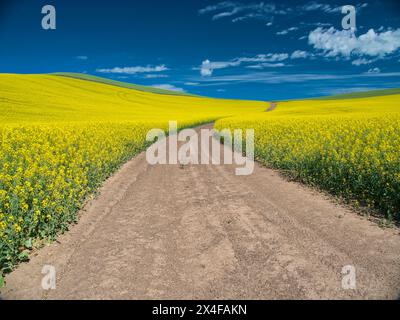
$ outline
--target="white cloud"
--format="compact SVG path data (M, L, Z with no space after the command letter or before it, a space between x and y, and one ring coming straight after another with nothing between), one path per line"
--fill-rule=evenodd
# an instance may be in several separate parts
M350 30L337 30L332 27L328 29L318 28L310 32L308 39L309 44L313 46L316 49L321 50L326 57L342 57L349 58L352 56L356 56L360 57L365 56L381 58L396 51L400 48L400 29L394 30L390 30L380 33L370 29L367 33L357 36Z
M260 54L254 57L246 57L236 58L236 60L242 62L240 63L247 62L273 62L282 61L288 59L289 55L286 53L271 53L267 54Z
M374 74L380 73L381 71L379 68L375 67L376 68L372 68L367 71L367 73Z
M286 29L276 33L278 35L285 35L289 33L290 32L295 31L299 29L298 27L293 27Z
M267 57L266 61L273 61L271 62L278 61L282 61L288 59L289 55L286 53L282 53L278 54L272 54L268 57Z
M226 9L231 7L235 7L235 3L228 1L224 1L226 2L221 2L215 5L210 5L204 8L199 10L199 14L204 14L215 11L223 9Z
M238 14L238 10L235 8L233 8L232 11L222 12L214 15L212 19L215 20L217 20L224 17L229 17L236 14L237 12Z
M283 63L279 62L280 63L262 63L260 64L247 66L246 68L255 69L273 68L282 67L287 66Z
M260 54L253 57L240 57L227 61L219 61L213 62L208 59L203 61L199 69L201 75L205 77L213 75L214 70L240 66L245 63L260 63L259 68L266 67L279 67L283 65L274 65L272 64L268 65L268 63L273 62L280 62L289 58L289 55L286 53L271 53L267 54Z
M229 17L233 17L232 22L237 22L246 20L251 19L255 19L267 21L271 22L274 15L284 15L292 9L286 8L270 3L263 3L265 2L247 4L239 2L228 1L224 1L214 5L210 5L198 11L200 15L208 14L212 14L212 20L216 20ZM233 18L236 14L237 16Z
M360 59L357 59L353 61L352 60L352 64L357 66L369 64L373 62L375 60L371 60L363 58L358 58Z
M298 74L277 72L270 72L256 72L232 75L227 75L211 77L206 78L202 77L195 78L192 80L199 82L204 86L219 86L222 84L253 83L277 84L282 83L300 83L313 81L336 80L344 80L348 81L353 80L358 82L364 78L371 78L392 77L397 78L400 76L400 72L378 73L367 73L369 72L358 74L337 74L315 73L302 73Z
M235 17L237 18L232 19L232 22L239 22L252 19L264 20L268 21L269 20L266 25L268 26L272 25L273 17L274 16L268 17L263 14L257 13L250 13L243 16Z
M329 27L333 25L331 23L323 22L300 22L300 25L305 26L323 27Z
M81 60L88 60L88 56L86 56L80 55L82 56L77 56L76 59Z
M291 55L291 59L295 59L306 58L310 56L311 56L311 54L305 51L299 50L294 51Z
M212 62L208 59L203 61L201 66L200 68L200 72L202 76L210 76L212 75L214 70L217 69L222 69L226 68L240 65L241 62L236 60L237 61L226 61Z
M182 88L180 88L170 84L160 84L156 85L152 85L152 87L165 90L180 92L184 92L186 91Z
M328 4L320 3L319 3L315 1L312 1L300 7L300 10L308 12L313 11L322 11L326 13L340 13L342 9L342 6L333 6ZM368 4L366 3L361 3L354 5L357 11L368 6Z
M328 13L339 12L341 11L341 7L334 7L328 4L316 3L318 2L312 1L301 7L302 10L307 11L322 11Z
M125 74L130 74L145 73L160 72L164 71L169 70L165 65L153 66L147 65L149 66L142 67L144 66L126 67L116 67L109 69L97 69L96 71L100 73L104 73Z
M201 15L211 15L213 21L225 18L230 18L232 22L237 22L251 19L271 23L276 15L302 15L305 13L319 11L325 13L340 13L342 6L333 6L329 4L315 2L314 0L304 5L287 5L261 2L247 3L232 1L223 1L214 5L210 5L197 11ZM357 12L367 6L367 3L360 3L355 5Z
M211 67L211 63L208 59L203 61L200 70L200 72L202 76L211 76L213 72L213 69Z
M323 88L322 90L318 91L323 94L333 95L349 93L360 92L368 91L373 90L382 89L382 88L374 86L369 86L367 85L363 87L359 87L339 88L329 89Z
M163 74L147 74L143 77L147 79L163 78L167 78L170 76Z

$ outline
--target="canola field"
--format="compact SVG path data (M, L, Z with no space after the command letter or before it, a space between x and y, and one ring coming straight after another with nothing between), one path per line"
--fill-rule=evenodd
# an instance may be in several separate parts
M373 208L392 220L400 221L400 95L396 94L354 99L311 100L280 102L273 112L265 112L270 105L264 102L216 99L164 93L147 92L145 87L136 90L132 86L76 75L24 75L0 74L0 287L3 274L10 272L18 262L27 259L30 249L42 240L53 239L78 218L77 213L87 199L96 192L103 182L125 162L146 148L145 134L152 128L167 129L168 121L175 120L183 128L217 120L216 129L255 128L255 153L257 160L268 166L279 169L296 179L323 189L360 205Z
M354 99L330 100L309 100L281 102L273 112L259 113L223 119L216 122L216 128L255 128L255 158L268 166L280 169L295 179L328 191L350 201L357 206L361 206L377 210L387 218L393 220L400 220L400 94Z
M53 75L22 75L0 74L0 276L10 271L20 261L27 259L29 251L38 239L54 239L58 233L65 231L70 223L77 220L77 213L86 199L97 190L104 180L117 170L122 164L147 147L145 139L148 130L154 128L167 129L168 120L177 120L180 127L192 126L221 118L266 110L266 103L157 94L94 82Z

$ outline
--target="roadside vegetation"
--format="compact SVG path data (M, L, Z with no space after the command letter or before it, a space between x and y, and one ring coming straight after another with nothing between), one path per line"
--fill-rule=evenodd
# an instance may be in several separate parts
M216 128L255 128L255 155L257 160L268 166L279 169L294 178L303 182L320 188L349 201L358 206L380 212L384 218L400 221L400 95L387 95L356 99L310 100L283 102L272 112L228 118L217 121Z

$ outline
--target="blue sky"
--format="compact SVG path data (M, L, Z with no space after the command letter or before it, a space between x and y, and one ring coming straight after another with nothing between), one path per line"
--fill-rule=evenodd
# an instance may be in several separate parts
M217 97L268 100L273 100L317 96L372 89L400 87L400 5L395 1L278 1L154 0L138 1L116 0L110 1L40 0L1 0L0 5L0 73L13 73L82 72L129 82ZM41 10L46 3L56 7L57 30L44 30L41 26L42 15ZM341 8L344 4L356 6L356 32L343 30Z

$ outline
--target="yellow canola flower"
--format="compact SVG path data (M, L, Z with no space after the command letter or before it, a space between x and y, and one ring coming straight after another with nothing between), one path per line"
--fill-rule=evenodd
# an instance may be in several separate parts
M320 187L350 200L357 200L366 206L374 207L389 218L400 219L400 95L392 95L378 97L341 100L309 100L278 103L277 109L263 114L257 113L222 119L216 122L216 129L255 128L255 155L258 160L269 166L281 169L302 181Z

